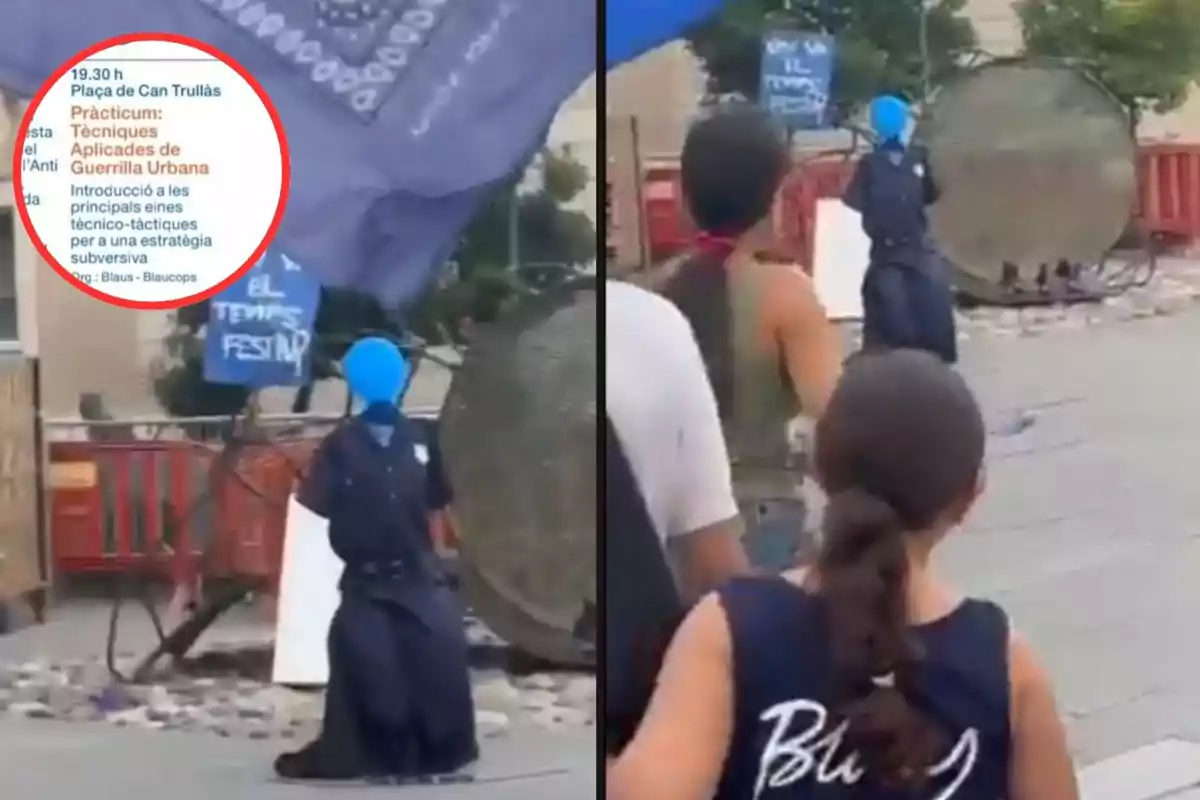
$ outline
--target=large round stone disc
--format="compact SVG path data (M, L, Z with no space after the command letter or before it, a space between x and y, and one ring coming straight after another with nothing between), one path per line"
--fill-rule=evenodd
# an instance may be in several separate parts
M499 323L475 334L461 366L455 372L441 417L440 434L450 480L455 492L455 514L460 538L462 591L478 616L508 642L539 657L566 663L585 663L589 658L572 633L586 606L596 599L597 328L595 287L590 285L553 297L531 297Z
M959 269L985 284L998 285L1005 262L1017 267L1022 278L1034 278L1042 264L1052 268L1062 259L1079 264L1096 264L1117 241L1131 218L1137 198L1136 144L1125 109L1105 89L1082 72L1060 63L1028 60L1000 61L977 69L939 89L915 134L929 148L933 170L943 194L932 210L931 223L940 250Z

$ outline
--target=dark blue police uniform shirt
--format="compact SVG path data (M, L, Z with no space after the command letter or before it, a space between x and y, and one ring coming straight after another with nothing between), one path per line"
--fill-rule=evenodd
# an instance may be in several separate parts
M430 425L399 416L394 434L386 445L379 442L363 419L350 419L325 438L309 464L309 471L300 488L299 501L313 512L329 520L330 543L336 553L346 564L399 563L427 565L430 561L429 512L444 509L452 498L442 469L440 451Z
M843 202L861 214L863 230L871 240L871 262L876 263L890 263L923 265L928 255L928 222L926 207L938 199L939 189L932 175L926 150L918 146L907 147L899 142L889 140L861 158L843 197Z

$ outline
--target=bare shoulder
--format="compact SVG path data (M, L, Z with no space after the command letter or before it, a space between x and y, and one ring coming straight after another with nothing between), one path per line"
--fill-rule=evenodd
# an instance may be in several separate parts
M728 622L718 595L710 594L694 607L674 637L664 661L650 705L632 742L608 769L606 797L614 799L694 800L714 796L733 733L735 708Z
M783 262L769 262L763 266L771 271L776 279L782 282L786 282L796 287L812 289L813 285L812 277L797 263Z
M1031 686L1039 684L1049 686L1049 679L1033 647L1021 633L1015 629L1010 631L1009 648L1009 663L1010 679L1015 691L1022 686Z
M817 295L813 279L798 264L772 263L763 266L768 270L766 281L768 289L767 306L770 310L769 314L776 322L772 324L782 330L794 331L798 334L804 331L810 331L815 327L824 328L828 323L826 312Z
M698 664L716 665L728 662L732 655L732 640L727 613L718 592L710 592L693 606L676 633L665 657L662 675L676 675L682 673L692 673Z
M1047 709L1054 709L1055 703L1052 681L1033 646L1017 631L1010 631L1009 649L1009 667L1011 715L1017 726L1043 716Z
M677 638L679 644L688 649L701 649L710 654L728 652L730 647L730 638L727 613L718 592L709 592L692 609L681 626Z
M808 313L819 312L824 316L812 277L797 264L779 263L764 265L768 272L768 284L772 290L771 297L782 306L786 306L791 311L800 311Z
M718 684L723 681L722 674L731 667L733 645L728 616L718 592L709 592L693 607L680 626L668 647L660 673L660 685L665 682L677 687L687 684Z
M1014 631L1010 634L1009 663L1011 702L1010 713L1012 736L1012 762L1010 768L1010 795L1021 800L1078 800L1080 792L1063 719L1057 705L1049 676L1040 664L1030 644Z

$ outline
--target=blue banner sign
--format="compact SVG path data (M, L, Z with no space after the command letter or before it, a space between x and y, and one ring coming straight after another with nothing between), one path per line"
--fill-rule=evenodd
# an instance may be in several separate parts
M300 385L309 382L311 377L310 353L320 295L320 284L294 261L272 247L242 279L212 299L205 341L204 377L207 382L242 385L255 388Z
M832 80L836 50L834 38L828 35L785 31L770 31L764 36L761 73L760 102L767 112L793 130L825 127L829 125L829 94Z

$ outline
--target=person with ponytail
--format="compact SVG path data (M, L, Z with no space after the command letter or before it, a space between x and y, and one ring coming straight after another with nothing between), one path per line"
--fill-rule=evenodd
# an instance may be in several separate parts
M961 524L982 492L985 428L978 405L962 378L935 356L913 349L856 355L849 363L815 430L815 468L829 496L819 555L809 568L779 576L741 577L703 599L686 617L670 646L647 712L628 746L607 770L609 800L1079 800L1079 791L1053 693L1028 644L1013 632L1005 613L991 601L959 597L935 575L931 554Z
M796 452L788 432L789 422L798 415L819 418L839 373L842 355L837 335L818 299L811 279L795 265L759 262L756 255L772 243L772 212L780 186L792 167L790 151L780 130L767 116L754 108L724 108L697 122L688 132L681 156L682 193L691 217L700 232L693 249L658 272L650 282L678 307L693 328L716 399L732 464L735 491L747 528L747 549L755 566L778 571L792 567L803 547L804 507L799 491L804 471L802 455Z

